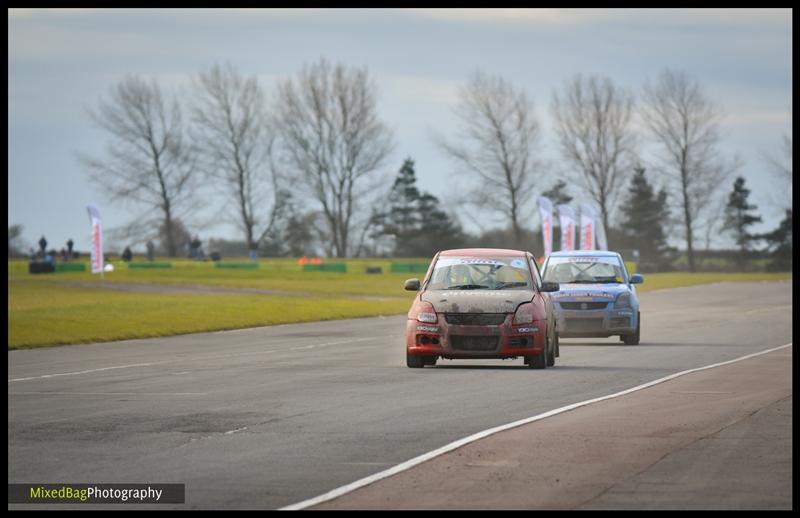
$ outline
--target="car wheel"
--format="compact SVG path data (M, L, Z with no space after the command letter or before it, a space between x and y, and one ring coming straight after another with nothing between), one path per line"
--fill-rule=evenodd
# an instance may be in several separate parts
M530 355L524 357L525 362L529 368L534 369L545 369L548 365L547 361L548 351L548 345L546 342L544 351L537 355Z
M545 349L546 363L546 367L551 367L555 365L555 345L554 340L550 339L547 344Z
M626 345L638 345L640 341L641 318L639 313L637 313L637 324L636 333L629 335L625 335L623 340Z
M407 353L407 367L412 368L423 368L425 364L424 359L422 356L411 355Z
M526 356L526 362L529 368L534 369L546 369L546 355L543 351L543 353L533 356Z
M424 365L428 365L435 366L438 358L435 356L427 356L429 357L424 357Z
M555 334L555 355L556 357L560 357L560 351L559 336L557 332Z

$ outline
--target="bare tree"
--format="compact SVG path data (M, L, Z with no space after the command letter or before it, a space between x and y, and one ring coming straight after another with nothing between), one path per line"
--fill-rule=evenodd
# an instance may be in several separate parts
M220 181L230 206L235 208L234 220L242 231L247 244L258 244L273 230L283 214L286 200L286 192L279 187L279 180L273 160L274 133L267 123L265 95L255 76L245 77L229 64L224 67L217 65L199 74L194 80L193 117L193 138L198 153L202 158L202 168L208 178Z
M727 247L729 239L724 231L725 221L725 210L728 200L724 193L721 192L716 194L708 200L707 208L704 212L703 217L698 219L695 228L699 229L703 234L704 248L705 252L710 252L712 245ZM704 260L698 257L695 260L695 267L699 269L703 267Z
M741 165L740 159L725 160L718 150L721 109L708 99L696 81L688 78L684 73L665 70L654 85L646 84L644 90L643 118L659 150L657 154L658 169L666 174L678 193L676 197L680 204L680 217L685 233L689 270L695 271L694 241L696 228L703 215L710 207L714 194L727 177Z
M793 185L792 166L792 137L785 134L783 136L783 157L779 158L765 153L761 153L763 158L769 167L780 188L779 195L771 197L773 204L780 207L783 214L784 208L792 206L792 189Z
M23 255L23 246L21 243L22 239L21 238L24 225L16 224L8 227L8 257L10 258L19 255Z
M295 82L290 78L280 84L275 111L283 148L290 166L298 172L309 195L319 202L326 221L333 252L340 258L353 251L352 235L358 231L355 219L359 202L369 195L373 173L382 165L392 149L392 131L378 119L376 107L376 87L369 79L367 70L347 68L340 64L333 66L324 60L304 68Z
M554 92L551 104L551 109L554 119L563 157L573 168L585 190L599 206L604 228L608 233L610 220L618 196L636 163L636 143L632 127L634 100L630 91L615 85L608 77L577 75L565 84L562 96Z
M131 228L155 228L159 223L167 229L167 251L170 256L177 256L178 249L173 230L173 221L192 208L189 203L194 192L195 163L184 140L184 132L179 104L174 100L166 100L156 82L148 83L136 76L129 76L111 89L109 100L100 100L98 111L89 111L89 115L96 124L110 134L111 139L107 147L105 158L94 158L79 154L79 158L90 170L90 178L108 193L112 200L144 205L148 212L132 224ZM150 216L155 208L158 215Z
M439 145L454 161L461 171L477 179L481 183L466 196L469 203L483 209L498 213L511 225L515 241L521 243L523 230L521 224L525 217L535 187L534 178L542 164L537 157L540 128L531 102L522 90L517 90L501 77L488 75L478 70L460 92L460 100L454 111L461 122L461 130L452 142L439 135L436 139Z

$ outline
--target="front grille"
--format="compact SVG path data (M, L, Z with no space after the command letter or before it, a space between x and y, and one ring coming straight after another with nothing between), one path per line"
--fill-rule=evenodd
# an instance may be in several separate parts
M445 313L445 319L448 324L461 325L499 325L503 323L507 315L503 313Z
M566 319L565 331L570 332L586 332L603 331L603 319Z
M453 350L468 351L493 351L497 349L499 342L499 337L495 336L450 336L450 344Z
M605 309L609 302L560 302L561 309L572 310L594 310Z

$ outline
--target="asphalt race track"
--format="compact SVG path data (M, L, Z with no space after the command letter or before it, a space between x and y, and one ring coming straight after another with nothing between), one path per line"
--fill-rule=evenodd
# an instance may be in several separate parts
M523 368L522 360L440 361L436 368L407 369L403 346L404 316L313 323L164 338L8 352L8 483L186 483L186 508L278 508L313 497L474 433L566 405L609 394L681 371L724 361L792 342L791 281L770 283L718 284L650 292L641 295L642 343L627 347L616 338L563 340L556 366L542 371Z

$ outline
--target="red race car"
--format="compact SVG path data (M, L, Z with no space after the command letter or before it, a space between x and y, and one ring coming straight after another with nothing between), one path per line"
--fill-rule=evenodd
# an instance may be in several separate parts
M529 252L499 249L459 249L443 251L436 254L422 282L417 279L410 279L405 282L405 290L419 291L408 314L406 333L407 366L413 369L435 364L438 358L453 359L516 358L521 356L530 368L541 369L554 365L559 352L552 302L548 293L560 290L558 283L543 283L536 261Z

